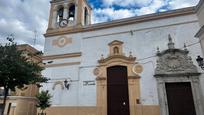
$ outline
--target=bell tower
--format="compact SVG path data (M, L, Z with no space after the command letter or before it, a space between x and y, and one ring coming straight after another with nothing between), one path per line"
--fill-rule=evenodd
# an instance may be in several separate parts
M69 29L77 27L79 28L87 25L91 24L91 10L92 10L90 6L86 0L53 0L49 3L51 3L50 16L49 18L48 31L51 30L65 29Z

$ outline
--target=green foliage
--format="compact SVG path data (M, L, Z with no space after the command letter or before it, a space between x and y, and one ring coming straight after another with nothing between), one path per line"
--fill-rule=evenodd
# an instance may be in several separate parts
M41 91L38 95L36 95L37 100L38 98L38 102L36 106L42 110L42 114L43 112L46 108L47 108L51 106L51 101L50 100L52 96L49 94L49 91Z
M0 113L3 115L7 97L9 89L10 90L15 91L15 88L23 88L25 84L26 85L35 84L39 86L39 83L43 82L47 82L49 80L46 78L41 76L41 74L40 74L43 69L44 68L40 66L39 63L35 63L28 57L23 56L23 51L18 50L17 45L17 44L12 41L15 39L7 37L9 38L6 39L11 43L8 43L4 45L0 44L0 87L4 87L5 93L4 92L3 111Z
M23 51L19 51L17 48L17 45L13 42L12 42L5 45L1 45L0 43L0 80L0 87L4 87L6 89L10 89L14 92L16 87L21 88L25 86L23 85L35 84L39 82L46 82L48 79L44 77L40 76L42 75L40 74L43 69L43 67L39 66L39 64L32 61L28 59L29 58L21 55L23 55Z

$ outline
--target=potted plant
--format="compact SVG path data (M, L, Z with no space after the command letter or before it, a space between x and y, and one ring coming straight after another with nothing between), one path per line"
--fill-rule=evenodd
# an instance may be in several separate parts
M40 108L40 113L39 111L38 115L46 115L46 113L44 113L44 111L45 109L50 107L51 105L51 101L50 100L52 96L50 95L48 90L46 91L41 91L38 95L37 93L36 97L38 101L36 107L39 108Z

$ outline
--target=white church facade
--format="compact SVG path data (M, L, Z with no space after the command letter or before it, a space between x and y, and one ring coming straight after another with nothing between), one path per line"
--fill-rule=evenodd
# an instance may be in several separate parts
M51 79L49 83L43 84L42 90L49 90L52 95L52 106L46 111L48 115L151 115L204 115L204 76L202 71L196 61L198 55L203 55L199 39L195 37L201 27L199 17L204 17L204 14L197 15L198 8L204 7L202 0L198 6L170 11L123 19L97 24L91 24L91 14L92 10L86 0L52 0L48 28L45 37L45 46L43 60L46 64L45 69L41 74Z

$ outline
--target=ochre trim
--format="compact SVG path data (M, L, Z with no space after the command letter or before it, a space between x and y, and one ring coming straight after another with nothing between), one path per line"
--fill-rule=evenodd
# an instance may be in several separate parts
M61 48L69 44L72 44L72 38L69 38L65 36L62 36L58 38L53 40L52 43L52 45L56 47L56 46L60 48Z
M22 45L17 45L17 49L22 51L26 51L27 53L24 54L35 54L40 51L38 51L38 50L31 46L27 44L20 44ZM42 60L40 53L39 55L34 55L30 58L32 59L30 60L35 59L39 62L43 61Z
M97 108L94 106L82 106L84 107L78 106L53 106L45 110L47 114L48 115L100 115L98 114L97 113Z
M195 8L197 7L188 7L190 8L186 8L175 10L159 13L150 14L141 16L131 17L132 18L121 19L109 22L94 24L82 27L76 27L72 29L68 28L56 29L48 29L45 35L44 33L45 38L46 37L58 35L62 35L65 34L81 32L91 31L95 31L100 29L104 29L108 28L121 26L126 25L132 24L135 23L147 22L148 21L161 19L173 17L187 15L191 14L195 14L196 13Z
M71 115L102 115L102 114L98 112L99 107L98 109L96 106L51 106L50 108L46 109L46 111L47 115L67 115L68 112ZM135 114L138 115L150 115L151 112L151 115L160 115L160 109L159 105L136 105L136 107L131 106L130 108L133 109L135 109ZM107 115L106 113L105 115Z
M137 57L133 57L131 52L128 57L123 54L122 49L123 48L122 46L123 42L119 41L114 41L109 44L108 44L111 50L110 50L109 56L106 58L103 57L103 54L100 60L98 60L98 64L97 68L95 68L93 72L96 77L97 84L96 82L97 88L97 108L98 108L97 112L101 114L96 114L99 115L107 115L107 76L107 69L108 67L117 66L123 66L127 67L128 86L129 97L130 107L130 115L136 115L136 110L135 112L136 104L137 106L136 100L140 100L140 94L141 96L140 87L140 77L137 73L133 71L133 66L134 68L136 63L137 65L136 58ZM119 47L118 45L121 45L121 52L118 54L113 54L111 53L112 49L111 49L112 47L113 45L113 49L115 45Z
M49 60L60 59L69 58L76 57L80 57L81 56L81 52L77 52L79 53L74 53L62 54L58 55L44 56L41 58L44 60Z
M120 45L125 44L121 41L116 40L112 41L112 42L108 44L109 46Z
M14 99L8 98L6 102L5 113L9 110L8 109L9 103L12 103L12 106L11 106L9 115L37 115L37 109L35 105L37 104L37 99L35 98L26 97L26 98L17 97ZM1 99L0 101L1 103Z
M45 68L51 67L55 67L66 66L76 65L80 65L82 63L78 62L71 62L67 63L64 63L56 64L44 65Z
M135 62L134 61L136 60L136 57L127 57L123 55L112 55L114 56L110 56L104 59L98 60L98 62L102 65L109 62L111 59L111 61L114 60L119 59L120 61L120 58L122 63L122 61L130 64Z
M128 76L128 79L140 79L142 77L138 75L134 75L136 76Z
M113 56L122 55L123 55L123 42L122 41L114 40L114 41L108 44L109 46L109 51L110 49L109 53L110 51L109 55L111 55L109 57Z
M53 86L52 89L53 90L55 90L56 86L59 85L60 85L62 90L64 89L64 86L63 81L56 81Z
M31 46L27 44L22 44L17 46L18 50L25 50L30 52L33 53L40 52L38 50Z

